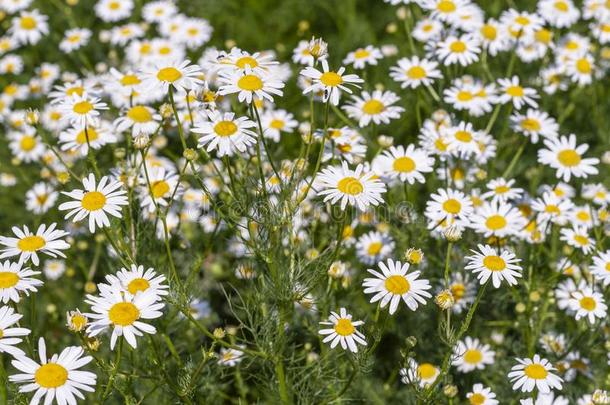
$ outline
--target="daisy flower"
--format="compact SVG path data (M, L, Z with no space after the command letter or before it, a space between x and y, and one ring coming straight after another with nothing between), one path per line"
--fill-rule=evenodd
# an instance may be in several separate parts
M8 306L2 306L0 309L0 353L7 353L16 358L25 355L24 351L15 346L23 341L20 337L29 335L32 332L28 329L20 327L11 327L19 322L19 320L24 316L16 313L14 309Z
M488 365L494 364L495 358L495 353L488 344L483 344L477 339L467 337L463 340L458 341L454 347L452 365L456 366L459 372L467 373L476 370L482 370Z
M27 163L34 162L38 162L47 149L41 139L36 134L35 128L26 127L19 131L12 131L8 133L9 147L13 155L14 156L21 161Z
M114 275L107 275L106 279L111 287L119 285L126 291L135 296L138 292L150 292L159 298L168 294L169 285L165 284L166 278L163 274L157 275L153 267L144 270L144 266L132 264L130 269L122 268Z
M590 324L595 324L596 318L605 319L607 307L604 298L602 294L593 290L590 286L586 287L573 293L568 303L570 309L575 312L575 316L576 320L580 320L581 318L586 317Z
M482 47L487 51L490 56L496 56L499 52L508 50L510 43L508 33L503 25L494 19L489 19L483 24L474 33L481 43Z
M0 258L1 259L19 256L19 263L25 263L30 259L35 266L38 266L40 262L38 254L43 253L54 258L59 257L67 257L60 251L68 249L70 245L61 239L68 235L68 232L61 230L56 230L57 223L53 223L47 227L44 223L40 225L35 233L31 232L27 226L23 225L23 230L16 226L11 229L16 237L8 237L0 236L0 245L6 246L1 251Z
M510 118L512 128L517 132L529 137L532 143L537 143L540 136L548 139L558 137L559 126L554 118L550 116L545 112L529 108L526 114L515 113Z
M439 375L440 373L440 369L432 364L430 363L418 363L412 358L408 358L408 367L400 369L401 381L405 384L412 384L416 383L422 388L434 383Z
M610 250L606 250L605 252L598 252L596 256L593 257L593 263L590 267L591 274L600 282L603 283L604 287L610 284Z
M505 203L509 201L513 201L519 199L523 193L524 190L521 188L512 187L515 183L515 179L506 180L503 178L497 178L492 180L487 183L487 188L491 190L481 195L481 199L487 199L492 198L492 202Z
M595 71L594 59L592 55L586 54L575 58L569 59L566 68L566 75L571 78L571 80L581 86L589 84L593 81L593 78Z
M548 22L552 27L563 28L568 27L575 23L579 19L580 15L579 9L575 6L571 0L542 0L538 2L537 7L538 14Z
M324 202L328 201L332 204L339 202L343 211L347 205L356 206L359 210L364 211L368 206L372 205L376 206L384 201L380 194L387 192L384 184L377 178L373 172L366 172L363 165L358 165L355 170L349 169L348 164L344 161L341 167L332 167L322 170L318 176L316 189L318 195L325 196Z
M430 195L430 199L426 204L425 216L430 220L428 227L430 229L435 228L439 223L444 222L451 224L456 221L463 224L467 224L473 211L472 201L463 193L459 191L451 189L439 189L437 192Z
M423 279L419 279L420 271L407 273L410 266L408 262L403 264L399 261L394 262L392 259L388 259L387 264L379 261L378 265L382 272L382 274L372 269L367 269L368 272L376 277L363 279L364 294L375 294L371 299L371 304L380 300L380 307L383 308L389 304L389 312L391 315L395 313L401 300L413 311L417 309L419 304L426 305L425 298L430 298L431 294L427 292L431 287L428 280Z
M404 108L399 106L391 105L400 100L396 94L390 91L384 91L376 90L371 93L363 91L360 97L356 96L352 96L352 103L344 106L343 108L351 118L358 120L359 126L363 128L367 126L372 121L377 125L389 123L391 119L396 119L400 118L400 114L404 112Z
M293 114L281 109L276 110L271 110L267 111L262 115L261 120L265 138L271 139L275 142L279 142L281 133L292 133L299 124L297 120L295 120Z
M478 43L471 35L465 34L459 37L451 36L439 42L437 46L436 53L439 59L443 61L444 65L447 66L459 63L462 66L467 66L479 60L478 54L480 50Z
M88 125L96 125L98 118L100 114L99 110L105 110L109 108L106 103L100 101L98 97L89 96L86 92L81 95L75 94L71 96L65 97L59 106L64 121L68 121L74 126L83 128Z
M198 148L206 148L207 152L216 150L219 157L226 156L232 156L238 151L244 153L250 145L255 144L257 139L257 133L250 128L256 128L257 124L246 117L236 117L234 113L228 112L223 113L215 110L207 112L209 120L193 127L190 131L202 135L198 141Z
M485 202L470 218L471 227L478 233L482 233L485 237L495 236L501 238L506 236L518 234L526 225L526 220L518 209L508 204L499 203L493 203Z
M477 275L481 285L485 284L491 276L493 286L498 289L502 281L506 281L510 285L517 285L517 278L522 277L521 272L522 268L517 263L522 259L516 259L515 254L505 250L498 253L495 249L488 245L478 245L479 251L471 250L475 255L464 258L469 262L464 268L470 270Z
M164 207L169 204L168 199L175 193L174 197L178 197L182 192L182 188L178 183L179 177L175 172L167 170L163 167L155 167L149 169L148 176L144 175L141 179L141 183L143 186L141 190L140 196L142 207L152 213L156 211L158 205ZM176 190L177 184L179 188Z
M416 182L425 183L424 173L432 172L434 163L434 158L430 157L424 150L415 148L414 144L410 144L406 148L402 146L392 147L388 150L384 151L378 158L373 161L373 167L377 173L381 173L381 175L390 179L397 179L404 183L413 184Z
M36 292L38 287L44 283L37 279L31 277L39 274L41 272L33 271L29 268L22 268L22 264L16 262L14 263L8 261L0 262L0 301L5 304L11 301L18 303L20 300L20 294L23 293L27 296L29 296L29 292Z
M50 280L56 280L60 278L65 272L66 268L65 261L61 260L46 260L44 263L43 272L46 278Z
M537 221L545 225L549 221L562 226L566 224L568 217L568 213L573 209L573 203L568 199L562 199L551 192L545 192L542 197L531 202L531 207L537 214Z
M134 4L132 0L101 0L96 3L94 8L96 15L101 19L106 22L115 22L123 19L129 17L132 13L133 8Z
M427 59L420 59L417 55L410 58L402 58L397 61L397 66L390 67L390 75L392 79L400 83L402 88L416 88L422 85L427 86L431 85L435 79L439 79L443 77L438 67L438 63Z
M35 44L40 41L41 38L49 32L47 20L49 20L47 16L43 15L36 9L29 11L22 11L19 16L14 17L11 22L11 26L8 31L11 35L13 39L22 44Z
M360 48L352 52L348 53L347 57L343 61L344 65L352 64L355 69L364 69L368 65L378 65L378 60L383 59L383 55L379 49L370 45L369 45L364 48Z
M31 189L26 192L26 209L36 214L44 214L51 208L54 206L59 194L55 190L52 186L44 182L37 182Z
M90 30L81 28L75 28L67 30L64 34L64 38L59 45L59 49L67 53L71 52L80 48L87 44L92 34Z
M157 61L153 66L142 69L142 81L141 88L146 89L149 91L154 91L159 89L166 93L168 92L170 86L186 91L194 88L203 82L198 78L201 74L201 68L197 65L192 65L189 60L185 60L180 63L176 61L172 62Z
M301 71L301 75L312 80L312 84L303 91L304 95L310 92L323 92L323 101L326 102L330 101L333 105L338 105L342 90L350 94L353 92L346 85L351 85L357 87L359 83L365 82L354 74L344 75L345 69L343 66L337 72L329 70L329 66L327 60L322 60L322 72L313 67L307 67Z
M375 231L371 231L361 236L356 243L356 253L359 260L365 264L372 265L382 260L384 260L392 254L395 246L394 240L388 235Z
M582 250L584 254L589 254L595 247L594 241L589 235L587 229L583 227L575 227L571 229L567 228L562 228L560 232L561 233L560 240L564 241L569 245Z
M231 348L222 348L218 357L218 364L222 366L232 367L238 364L242 361L244 355L243 351Z
M334 348L340 343L343 350L349 349L353 354L358 352L357 344L366 346L367 344L362 333L355 329L365 323L362 321L352 321L352 315L348 314L345 308L341 308L339 312L340 313L332 312L327 322L326 320L319 323L324 327L330 326L330 328L324 328L319 330L319 334L324 335L323 343L331 342L329 347Z
M585 178L591 175L598 174L598 169L594 166L599 163L599 159L595 158L583 158L583 154L588 150L589 146L586 144L576 145L576 136L572 134L567 137L564 136L548 139L543 142L546 148L538 150L538 161L557 170L556 176L567 182L573 176L579 178Z
M466 158L480 153L479 142L481 140L483 133L474 129L473 124L461 121L458 125L443 129L447 135L448 145L447 147L448 151L457 157L462 158Z
M131 127L133 135L142 134L152 134L159 128L159 121L161 121L161 115L157 114L154 109L143 105L134 105L126 110L120 117L115 120L114 125L116 127L116 131L122 132Z
M23 355L10 363L22 373L13 375L8 378L12 383L25 384L18 391L23 392L35 392L29 404L36 405L45 397L45 404L52 404L54 399L59 404L76 404L76 398L85 399L81 391L95 392L97 374L79 369L92 361L93 357L84 355L83 347L74 346L66 347L59 355L55 354L47 359L45 340L41 337L38 344L39 363Z
M59 140L63 151L79 152L82 157L87 155L90 147L96 151L106 144L111 143L115 143L117 139L111 126L106 121L101 121L94 125L90 125L83 127L74 127L60 133Z
M238 102L245 102L249 104L258 100L266 100L273 102L273 95L282 96L283 94L284 83L271 71L254 71L247 65L244 71L239 70L223 71L220 72L218 95L226 95L238 93Z
M521 86L519 76L514 76L510 79L498 79L498 83L500 87L500 93L497 98L497 102L504 104L511 102L518 111L522 106L527 105L536 108L538 107L538 103L534 99L539 97L535 89Z
M494 398L496 398L496 394L492 392L490 388L483 386L483 384L478 383L474 384L472 389L466 396L470 405L496 405L500 402Z
M94 337L111 327L112 331L110 346L113 351L118 337L124 336L128 344L133 348L137 347L136 336L143 336L143 333L156 334L156 328L142 321L158 318L162 316L161 308L165 307L153 290L138 292L135 296L124 290L118 285L101 291L99 296L87 295L85 302L91 305L91 313L85 314L92 321L87 328L87 332L90 337Z
M125 190L121 189L122 185L121 181L112 181L108 176L103 176L97 185L95 175L91 173L89 176L82 179L84 190L77 189L69 192L61 192L74 200L60 204L59 209L60 211L69 210L64 219L69 219L72 217L73 222L78 222L89 216L89 231L94 234L96 226L99 228L110 226L108 214L117 218L121 218L121 206L128 204L127 198Z
M536 388L540 393L544 394L548 393L553 389L561 389L563 380L551 372L556 370L549 361L535 354L533 358L516 358L518 364L513 366L508 376L513 384L513 390L520 390L523 392L531 392Z

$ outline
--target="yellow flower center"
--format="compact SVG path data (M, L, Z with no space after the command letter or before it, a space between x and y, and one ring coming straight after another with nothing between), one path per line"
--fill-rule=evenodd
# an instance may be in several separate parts
M379 254L383 246L381 242L372 242L369 246L367 250L368 255L373 256Z
M514 21L520 25L527 25L531 22L530 21L527 17L523 16L518 16Z
M467 48L465 43L463 41L457 40L450 44L450 50L455 53L460 53L464 52Z
M151 187L152 191L153 197L157 199L162 197L167 193L169 192L170 188L169 184L164 180L160 180L153 183Z
M483 264L488 270L493 271L503 271L506 267L506 263L504 259L502 257L494 255L489 255L491 256L486 256L483 260Z
M499 215L492 215L486 220L486 224L487 228L495 231L503 228L507 225L507 221L506 220L503 216Z
M157 79L163 82L168 82L172 83L178 80L182 77L182 73L177 69L173 67L167 67L160 69L157 73Z
M84 88L81 86L73 86L75 87L68 88L66 91L66 95L71 96L75 95L82 96L84 92Z
M460 283L456 283L456 284L451 285L450 289L452 294L456 301L462 298L465 294L466 290L465 285Z
M239 79L237 84L240 89L248 91L257 91L263 89L263 82L258 76L249 74L250 75L245 75Z
M163 55L167 55L171 53L171 48L167 46L163 46L165 47L162 47L158 50L159 54Z
M323 73L320 78L320 82L326 86L332 87L337 86L343 83L343 81L342 77L335 72L329 71L330 72Z
M577 59L576 66L577 69L580 73L587 74L591 73L592 68L590 63L587 59L583 58L578 60Z
M444 13L450 13L455 11L456 10L456 6L454 2L452 1L446 0L442 0L444 1L439 2L437 6L437 10Z
M10 272L0 272L0 289L10 288L14 286L18 283L20 279L19 277L16 273Z
M522 120L520 124L522 128L528 131L539 131L541 128L540 122L538 120L530 118L527 118Z
M32 17L28 16L25 16L20 19L20 27L25 30L32 30L36 28L37 24L36 20Z
M576 166L580 163L581 159L580 155L573 149L566 149L559 152L557 157L560 163L564 166L568 167L572 167Z
M106 203L106 199L105 195L98 191L92 191L85 193L82 199L81 204L84 209L90 211L96 211L103 208Z
M382 113L385 108L384 104L380 101L375 99L372 99L365 102L362 107L362 111L366 114L371 115L376 115Z
M34 377L36 383L42 387L48 389L52 389L60 387L64 385L68 379L68 371L62 366L58 364L54 363L48 363L39 367L36 371Z
M339 191L345 194L353 195L357 195L363 193L364 187L361 182L357 178L351 177L345 177L339 181L337 187Z
M74 112L81 115L84 115L90 112L94 108L92 104L88 101L81 101L74 104L73 109Z
M246 66L249 66L250 68L254 68L258 67L258 62L253 58L249 56L245 56L240 58L235 62L235 65L241 69L245 69Z
M437 150L444 152L447 150L448 144L445 142L440 138L439 138L435 140L434 144Z
M596 302L593 298L589 297L583 297L579 302L582 309L586 310L587 311L594 311L597 305Z
M471 142L473 138L471 133L468 131L467 131L460 130L455 133L455 138L460 141L466 143Z
M146 107L142 106L134 106L128 110L127 115L131 120L137 123L143 123L148 122L152 120L152 115Z
M581 221L586 221L590 220L590 216L588 212L584 211L579 211L576 215L577 219Z
M398 295L402 295L406 293L410 290L410 284L406 278L406 277L399 275L392 275L386 279L384 283L386 290L393 294Z
M509 187L505 185L501 185L501 186L496 187L494 191L495 191L496 194L504 194L510 191L510 189Z
M32 236L27 236L23 238L18 241L17 246L21 251L32 252L36 251L44 247L46 243L45 239L39 236L35 235L30 235Z
M81 145L86 144L87 142L87 136L90 143L91 142L95 140L99 138L99 136L96 130L92 128L87 128L87 129L86 133L84 129L77 134L76 138L76 142Z
M556 215L560 214L560 210L557 205L551 204L550 204L545 207L545 212L548 213Z
M230 121L220 121L214 126L214 130L217 135L221 137L227 137L232 135L236 133L238 129L237 125L234 122Z
M404 156L406 157L400 157L394 160L393 165L393 169L396 171L403 173L407 173L413 171L416 167L415 162L411 158Z
M589 244L589 240L586 236L582 235L576 235L575 234L574 239L579 245L584 246L585 246Z
M481 361L483 357L481 351L474 349L468 349L464 354L463 358L466 363L473 364L477 364Z
M435 376L436 372L436 369L432 364L428 363L422 363L422 364L418 366L417 372L420 378L424 380L428 380Z
M474 96L471 92L463 90L462 90L457 93L456 98L460 101L469 101L473 99L474 97Z
M524 94L523 88L521 86L515 85L517 86L511 86L507 88L506 92L509 96L514 97L522 97Z
M355 51L354 56L357 59L362 59L367 57L370 56L370 52L365 49L357 49L359 50Z
M480 31L484 38L488 39L489 40L494 40L497 36L497 32L496 28L491 25L487 24L486 24L481 27Z
M121 302L113 305L110 309L108 315L110 320L114 325L123 326L128 326L133 324L140 316L140 312L137 307L133 304L128 302Z
M413 66L406 71L406 74L409 78L417 80L417 79L421 79L426 77L426 72L422 67L418 66Z
M342 336L348 336L354 333L355 332L355 328L350 320L346 318L340 318L334 328L336 333Z
M552 32L548 30L543 28L534 33L535 40L541 43L547 44L551 42L553 36Z
M119 3L115 1L110 3L109 3L108 7L112 10L116 10L120 8L120 3Z
M284 121L279 119L274 119L270 122L270 126L271 128L281 130L285 125Z
M150 286L149 282L146 279L142 278L136 278L129 282L129 283L127 287L128 291L133 295L140 291L146 291Z
M470 405L481 405L485 403L486 397L483 395L479 393L473 393L469 398Z
M444 202L442 206L443 210L451 214L458 214L461 210L461 204L458 200L451 198Z
M26 135L21 138L20 143L20 148L24 151L31 151L36 145L36 141L35 137Z
M568 4L564 1L556 1L554 4L554 8L558 10L563 12L567 12L569 9Z
M81 330L85 327L87 323L87 319L84 315L80 314L76 313L78 314L73 315L70 320L71 326L76 330Z
M540 379L544 379L547 377L548 373L544 367L542 365L538 364L530 364L524 368L524 372L527 377L538 380Z
M141 81L136 75L130 74L126 74L128 75L125 75L121 78L120 83L124 86L131 86L136 85L141 83Z

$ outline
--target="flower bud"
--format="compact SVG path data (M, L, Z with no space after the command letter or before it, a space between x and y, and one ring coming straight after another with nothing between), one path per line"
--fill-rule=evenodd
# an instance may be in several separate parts
M394 141L395 140L391 137L386 135L380 135L379 137L378 135L377 141L382 148L388 148L392 146Z
M224 329L222 328L215 328L213 332L214 337L218 339L222 339L225 337L226 333Z
M435 298L435 302L442 310L446 310L450 308L454 305L455 301L455 299L452 293L449 289L445 289L438 293Z
M88 318L84 315L78 309L75 311L69 311L67 314L67 325L70 330L75 332L79 332L85 329L88 323Z
M149 135L144 133L139 133L141 134L136 135L133 140L134 142L134 147L137 149L143 149L147 147L149 143L150 139Z
M191 148L186 148L183 153L183 157L189 161L193 161L197 159L198 157L198 152Z
M454 225L452 225L445 229L443 233L445 237L448 241L453 243L459 241L462 237L462 231L461 227Z
M444 395L448 397L448 398L452 398L458 395L458 390L457 386L450 384L443 386L443 391Z

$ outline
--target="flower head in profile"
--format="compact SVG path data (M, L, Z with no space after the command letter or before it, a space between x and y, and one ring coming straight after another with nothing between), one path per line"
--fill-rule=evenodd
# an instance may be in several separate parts
M59 210L70 210L66 215L66 219L72 218L73 222L78 222L89 216L89 229L91 233L95 232L96 226L99 228L110 226L108 214L117 218L121 218L121 207L128 204L127 198L125 190L121 189L122 185L121 181L113 181L108 176L103 176L98 184L94 174L89 174L89 176L83 179L83 184L84 190L77 189L70 192L61 192L75 201L65 202L59 206Z

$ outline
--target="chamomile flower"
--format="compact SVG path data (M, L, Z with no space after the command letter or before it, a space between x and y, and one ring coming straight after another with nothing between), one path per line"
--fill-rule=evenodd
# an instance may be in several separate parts
M134 4L132 0L99 0L96 4L94 8L96 15L101 19L106 22L115 22L121 20L130 16L131 15Z
M66 257L62 251L67 249L71 246L61 239L68 235L68 232L56 229L57 224L53 223L48 226L44 224L40 225L35 233L31 232L27 226L23 225L23 230L16 226L11 229L16 237L8 237L0 236L0 245L6 246L0 250L0 259L19 256L19 263L25 263L30 259L35 266L38 266L40 262L38 255L43 253L54 258L59 257Z
M131 127L132 133L133 135L142 134L153 134L159 127L159 121L161 121L161 116L155 112L155 110L150 107L142 105L134 105L125 110L121 116L115 120L114 125L118 132L122 132Z
M364 165L358 165L355 170L350 169L347 163L343 162L342 166L323 169L317 177L316 182L317 195L324 196L324 202L328 201L332 204L339 202L342 210L345 210L347 205L354 206L363 211L370 205L376 206L384 201L381 194L386 192L386 186L370 171L365 171Z
M352 64L355 69L364 69L368 65L377 65L379 60L383 58L381 51L377 48L372 46L373 45L369 45L363 48L360 48L352 52L348 53L347 57L343 60L343 64L346 65Z
M471 226L476 232L484 235L485 237L494 236L502 238L503 237L517 234L525 227L526 223L525 219L518 209L508 204L499 203L491 203L487 202L478 209L477 209L470 219Z
M36 9L29 11L22 11L19 16L14 17L11 22L11 26L8 33L11 34L13 39L22 44L35 44L40 41L41 38L49 32L47 20L49 20L47 16L43 15Z
M222 95L237 94L239 102L245 102L249 104L255 101L267 100L273 102L273 95L282 97L283 93L284 84L273 72L267 71L257 71L253 70L247 65L244 70L224 70L220 72L218 95Z
M0 262L0 303L1 301L4 305L10 301L16 303L20 302L21 294L28 296L30 292L36 292L43 282L33 277L41 273L40 272L34 271L27 267L23 269L22 264L15 262L8 261Z
M425 298L430 298L431 294L427 292L431 287L428 280L423 279L419 279L420 271L408 272L410 266L409 263L403 263L388 258L387 264L381 261L377 264L382 273L369 269L367 271L376 277L364 279L363 285L365 294L374 294L370 302L373 303L380 301L380 307L383 308L389 304L389 313L393 315L396 311L401 300L413 311L417 310L419 304L423 305L427 304Z
M401 84L401 88L416 88L422 85L427 86L431 85L435 79L439 79L443 76L438 68L438 63L427 59L420 59L417 55L410 58L402 58L397 61L397 66L390 67L390 77Z
M72 222L79 222L89 216L89 231L94 234L96 226L99 228L110 226L108 214L117 218L121 218L121 206L128 204L127 198L125 190L121 189L122 185L121 181L114 181L105 175L101 178L100 182L96 184L95 175L91 173L88 177L82 179L84 190L77 189L69 192L61 192L75 201L61 203L58 209L62 211L69 210L65 217L67 219L72 218Z
M514 187L515 181L514 179L506 180L500 177L492 180L487 183L487 188L491 190L481 195L481 198L485 199L489 199L491 196L492 202L505 203L509 201L513 201L519 199L523 193L524 190L520 188Z
M494 56L499 52L507 50L510 45L508 34L504 26L494 19L489 19L483 24L473 33L479 40L483 49L487 51L489 55Z
M452 154L461 158L467 158L480 153L479 142L481 140L483 133L474 129L473 124L462 121L458 125L447 128L446 131L448 143L447 150Z
M143 333L156 334L156 328L144 321L161 317L164 304L159 299L154 290L139 292L135 296L123 290L119 285L111 288L103 290L99 296L87 295L85 302L91 305L91 313L85 314L92 321L87 328L87 334L91 337L95 337L109 328L113 329L110 344L111 350L114 349L117 339L122 335L131 347L136 348L137 344L136 337L143 336Z
M610 284L610 250L606 250L605 252L598 252L596 256L593 257L593 263L590 267L591 274L600 282L603 283L604 287Z
M572 0L540 0L537 5L538 14L548 22L551 26L559 28L569 27L579 19L580 15L579 9L573 4Z
M488 245L478 245L478 251L470 250L475 255L465 257L468 262L465 268L472 271L480 281L481 285L485 284L491 277L492 283L495 288L499 288L502 281L506 281L510 285L517 285L517 278L522 277L521 272L522 268L517 264L522 259L517 259L514 253L504 250L499 253L495 249Z
M271 139L275 142L279 142L282 133L292 133L298 125L298 121L294 119L294 115L285 110L279 109L277 110L266 111L261 117L261 121L265 137Z
M251 128L256 128L257 124L246 117L237 117L233 112L227 112L223 113L216 110L208 112L209 121L206 121L197 125L191 129L192 132L203 135L198 140L198 148L204 148L209 152L216 150L219 157L226 156L231 156L238 152L246 152L247 148L257 142L257 133Z
M569 302L569 308L573 311L575 311L575 316L576 320L586 317L590 324L594 324L597 318L605 319L607 307L604 298L602 294L593 290L590 286L586 287L573 293Z
M419 363L412 358L408 358L408 367L400 369L401 381L405 384L417 384L422 388L434 383L440 374L440 369L431 363Z
M45 182L37 182L31 189L26 192L26 208L30 211L36 214L44 214L55 205L59 194L55 190L51 185Z
M431 229L436 227L441 223L445 222L452 225L456 220L460 224L467 224L473 211L472 202L463 192L451 189L439 189L437 192L430 195L430 199L426 204L425 216L429 219L428 228Z
M371 231L361 236L356 243L356 253L359 260L363 263L368 265L372 265L389 257L393 252L395 245L394 240L388 235L375 231Z
M68 53L78 49L86 45L91 37L92 33L89 29L77 28L72 28L74 29L67 30L64 35L64 39L60 42L59 47L62 51Z
M496 398L496 394L492 392L490 388L483 385L483 384L478 383L474 384L472 389L466 396L470 405L496 405L500 402L494 398Z
M561 233L560 240L564 241L569 245L582 250L584 254L589 254L595 247L594 241L590 236L586 228L582 227L575 227L571 229L567 228L562 228L560 232Z
M566 66L566 75L571 78L571 80L581 86L589 84L592 82L595 71L594 59L592 55L588 54L584 55L569 59L569 60Z
M497 98L498 102L503 104L511 102L517 110L526 105L536 108L538 107L538 103L534 99L539 97L535 89L527 87L523 87L520 83L520 80L518 76L514 76L510 79L498 79L498 83L500 87L500 92Z
M545 149L538 150L538 161L543 164L547 165L556 170L556 177L568 182L572 176L579 178L585 178L591 175L598 174L598 169L594 166L599 163L599 159L595 158L583 158L583 154L588 150L589 146L586 144L576 145L576 136L572 133L571 135L548 139L544 141Z
M343 108L350 117L357 120L360 127L367 127L371 121L377 125L389 123L391 119L396 119L400 118L400 114L405 111L403 107L391 105L400 100L396 94L390 91L384 91L376 90L371 93L363 91L360 97L356 96L352 96L352 103L344 106Z
M156 273L152 267L145 270L144 266L132 264L130 269L122 268L114 275L107 275L106 279L111 287L119 285L126 291L135 296L138 292L150 292L159 298L168 294L169 285L165 284L166 278L164 275Z
M565 225L567 222L569 212L573 209L573 203L568 199L562 199L551 192L545 192L542 197L532 201L531 206L534 211L537 212L537 221L544 224L550 221L558 225Z
M393 147L385 151L373 162L373 168L383 176L391 180L395 179L404 183L413 184L416 182L425 183L424 173L432 172L434 163L434 158L430 157L424 150L416 148L412 143L406 147L401 146Z
M351 85L357 87L359 83L365 82L354 74L350 74L344 75L345 69L346 68L342 67L336 71L330 71L327 60L322 60L322 72L313 67L307 67L301 71L301 75L312 80L312 84L303 91L304 94L312 93L323 92L323 101L338 105L342 90L350 94L353 92L346 86Z
M117 139L111 126L106 121L100 121L93 125L89 125L82 127L78 126L67 129L59 134L59 140L62 151L78 152L82 156L86 156L89 152L89 148L96 150L109 143L115 143Z
M468 34L466 34L459 37L451 36L439 42L436 50L436 54L440 60L442 60L445 66L456 64L460 64L462 66L467 66L479 60L478 54L480 53L480 49L478 45L478 41Z
M231 348L222 348L218 357L218 364L222 366L232 367L238 364L243 360L244 352L240 350Z
M23 393L36 391L29 404L38 405L44 396L44 404L51 405L55 399L57 404L76 404L76 398L85 399L81 391L91 392L95 391L97 377L95 373L79 370L94 359L90 356L85 356L84 348L77 346L68 346L59 355L55 354L47 358L45 339L41 337L38 342L38 353L40 360L40 364L26 356L21 356L10 363L22 373L9 376L9 380L14 383L25 384L20 387L19 391Z
M89 125L95 126L98 120L100 114L100 110L105 110L109 108L106 103L100 101L98 97L89 96L86 92L81 95L75 94L71 96L64 98L59 107L62 114L62 119L70 122L73 126L82 127Z
M50 280L56 280L60 278L64 274L66 270L66 265L64 260L55 260L49 259L44 262L43 271L46 278Z
M479 340L469 337L467 337L463 340L458 341L454 347L452 364L457 367L458 371L466 373L476 370L483 370L487 365L494 364L495 352L491 349L489 345L480 343Z
M201 73L201 68L197 65L191 64L190 60L185 60L179 63L175 61L166 62L162 61L156 62L153 66L142 69L142 81L141 88L153 91L160 89L166 94L171 86L176 89L181 89L186 91L194 88L202 83L199 77Z
M533 109L528 109L526 114L516 113L510 117L512 128L517 132L529 137L532 143L536 144L541 136L549 140L558 136L559 126L554 118L545 112Z
M519 390L523 392L531 392L536 388L540 393L545 394L555 389L561 389L563 380L552 372L556 370L548 360L541 357L536 353L533 358L515 358L518 364L512 367L508 375L513 385L513 390Z
M26 354L19 348L15 346L23 341L20 337L29 335L31 332L29 329L20 327L11 327L19 322L23 315L16 313L12 307L6 306L0 306L0 353L7 353L16 358Z
M358 344L366 346L367 344L364 336L361 332L357 330L357 327L363 325L364 321L352 321L352 315L348 314L346 308L341 308L339 313L332 312L327 321L319 322L323 329L319 330L319 334L324 335L323 343L330 343L330 347L335 348L339 343L344 350L348 349L354 353L358 352Z
M8 133L8 139L10 140L9 147L13 155L18 159L26 163L38 161L45 152L47 150L42 141L36 134L36 131L32 128L26 127L18 131L12 131Z

